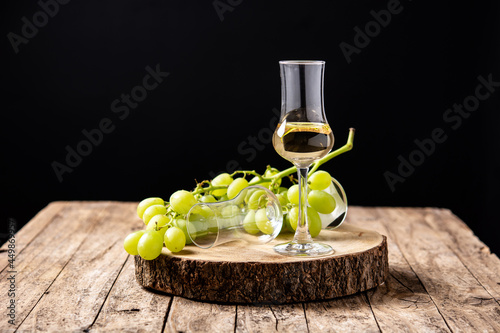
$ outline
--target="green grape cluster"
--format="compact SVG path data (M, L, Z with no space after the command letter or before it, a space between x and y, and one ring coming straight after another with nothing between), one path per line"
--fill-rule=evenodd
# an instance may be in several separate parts
M328 172L320 170L315 172L309 177L308 184L308 193L307 208L304 216L307 216L309 232L313 238L319 235L322 228L322 223L320 214L330 214L336 209L336 202L332 194L332 177ZM277 195L281 205L287 213L284 217L284 224L282 232L293 232L296 230L299 218L299 184L293 184L288 190L284 190Z
M209 203L234 199L242 190L252 185L260 185L271 190L279 200L284 212L284 224L280 233L292 232L296 229L298 221L299 186L289 172L281 172L275 168L268 166L264 173L260 174L254 171L237 171L232 174L224 173L220 174L211 180L206 180L198 184L192 191L180 190L173 193L167 201L159 197L146 198L137 205L137 216L145 223L145 229L129 234L124 241L124 248L130 255L138 255L147 260L153 260L160 255L164 247L173 252L179 252L187 245L191 244L192 240L189 236L196 238L196 230L190 230L188 234L188 228L196 228L191 224L186 222L186 216L193 206L198 203ZM309 178L308 187L309 191L308 198L307 215L311 236L315 237L321 232L321 221L320 214L331 214L336 206L335 200L329 190L331 186L331 176L325 171L315 171ZM264 190L250 189L244 199L249 208L243 219L243 230L250 234L271 234L274 230L266 214L266 194ZM238 214L236 206L226 206L222 212L222 216L229 220ZM213 212L205 207L201 206L194 213L207 219ZM289 187L283 186L282 182L283 178L288 179Z
M171 252L179 252L188 244L192 243L192 239L188 236L196 237L196 232L192 232L193 224L187 224L186 215L196 203L206 203L229 200L234 198L245 188L252 185L259 185L270 189L279 200L284 213L283 226L280 233L292 232L296 229L299 218L299 189L292 175L298 170L294 166L282 171L268 166L264 173L260 174L254 171L236 171L232 174L223 173L210 180L201 181L192 191L180 190L173 193L170 197L168 202L158 197L147 198L140 202L137 208L137 214L144 222L146 227L127 236L124 241L124 248L130 255L138 255L147 260L156 259L161 253L164 246ZM308 203L305 215L308 219L308 226L312 237L316 237L321 231L321 218L333 212L336 206L331 176L325 171L318 171L319 166L337 156L353 149L354 128L350 128L347 143L338 149L330 153L313 163L309 172L308 191ZM263 191L253 191L249 190L244 199L249 208L243 220L243 229L250 234L270 234L273 230L266 215L265 204L265 196ZM231 220L235 212L232 206L227 206L223 213L224 219ZM211 210L200 209L192 212L205 218L210 217ZM282 179L290 179L288 188L282 184Z

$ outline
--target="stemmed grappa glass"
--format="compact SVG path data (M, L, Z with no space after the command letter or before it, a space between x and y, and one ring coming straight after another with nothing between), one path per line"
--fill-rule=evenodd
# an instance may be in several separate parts
M312 163L328 154L333 147L334 137L325 115L323 103L323 95L324 61L304 61L280 61L281 89L282 104L281 109L281 119L273 135L273 145L278 154L295 165L298 171L299 189L299 212L297 226L293 241L275 246L274 250L281 254L291 256L316 256L332 254L334 251L331 246L313 241L308 229L307 204L307 179L309 168Z

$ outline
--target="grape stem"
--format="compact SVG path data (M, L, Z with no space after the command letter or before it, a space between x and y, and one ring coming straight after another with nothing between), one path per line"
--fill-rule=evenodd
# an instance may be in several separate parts
M253 175L259 178L259 181L265 178L254 170L250 171L244 170L238 170L234 172L229 176L233 177L238 174L241 173L243 173L243 177L244 177L248 174Z
M348 137L346 144L338 149L328 154L324 157L314 163L313 164L309 171L308 176L311 176L319 167L321 165L325 163L335 157L348 151L352 150L353 146L353 141L354 139L355 129L350 127Z
M228 187L228 185L220 185L214 186L216 185L209 184L209 186L205 187L200 187L202 186L197 187L192 193L193 195L210 192L216 190L223 189L227 189Z
M257 178L250 181L248 185L257 185L262 183L271 182L271 189L277 181L282 178L293 174L297 172L297 168L293 166L269 177L265 177L259 174L254 170L250 171L238 170L229 175L233 177L238 174L242 173L245 177L247 174L256 176ZM347 141L345 145L330 153L312 164L308 176L310 176L323 164L335 157L351 150L353 147L355 129L350 127ZM229 185L222 185L214 186L208 181L204 181L199 183L193 192L194 195L209 192L220 189L227 189ZM208 184L209 186L203 187L204 184Z

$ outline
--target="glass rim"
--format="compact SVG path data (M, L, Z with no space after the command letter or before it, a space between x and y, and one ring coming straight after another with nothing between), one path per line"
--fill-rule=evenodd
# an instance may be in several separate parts
M278 62L280 63L278 64L282 64L303 65L321 65L325 64L325 61L321 60L282 60Z

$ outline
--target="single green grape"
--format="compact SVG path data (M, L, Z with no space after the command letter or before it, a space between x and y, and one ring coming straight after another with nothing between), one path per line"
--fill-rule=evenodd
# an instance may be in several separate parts
M281 230L280 233L293 233L294 231L295 230L291 227L289 219L289 214L284 214L283 217L283 225Z
M248 181L244 178L237 178L230 184L227 190L227 193L228 199L232 199L238 195L240 191L249 186L249 185Z
M258 191L258 189L256 188L251 188L246 191L245 200L244 198L245 203L247 203L251 200L250 199L254 192Z
M297 226L298 220L298 216L299 210L298 206L295 206L291 208L287 215L288 215L288 220L290 225L293 230L294 231L295 231Z
M140 238L141 238L145 231L144 230L140 230L130 234L125 238L124 243L124 247L125 251L131 255L137 255L138 253L137 246Z
M205 203L217 202L217 201L214 196L209 194L210 195L205 195L201 197L200 202Z
M141 237L138 242L137 248L138 252L141 257L146 260L152 260L158 257L161 253L163 246L163 238L159 232L154 230L147 230Z
M219 224L217 219L216 218L212 218L207 220L206 226L203 227L202 233L199 233L198 229L197 231L196 229L197 234L195 235L207 233L217 234L219 230Z
M319 235L322 226L320 217L318 213L315 209L311 207L307 207L308 228L310 233L313 238ZM299 209L297 205L289 211L288 216L290 225L293 229L295 231L297 227L298 221Z
M296 184L294 185L293 185L289 188L287 193L287 197L290 203L294 205L298 205L299 203L299 186L300 185Z
M191 234L192 239L196 239L196 229L192 223L188 223L185 219L180 218L176 218L174 221L174 226L175 226L182 230L185 236L186 242L186 244L191 244L192 242L191 237L190 239L187 229L189 225L189 230Z
M226 186L230 185L233 180L233 178L227 173L222 173L217 176L212 180L211 184L214 186ZM225 187L224 189L220 189L216 190L213 191L212 194L219 197L222 196L227 193L227 189Z
M333 212L336 206L336 203L334 197L328 193L324 191L316 190L312 190L308 195L308 202L310 206L314 208L318 212L324 214L329 214Z
M184 215L188 213L192 206L196 204L197 201L192 193L188 191L184 190L180 190L173 193L170 197L169 201L171 206L173 210L179 214Z
M266 195L266 192L263 190L258 190L254 192L253 192L248 202L248 208L251 209L257 209L259 208L259 204L263 204L264 203L262 197Z
M208 219L203 215L204 212L202 210L202 214L196 214L191 213L188 220L186 220L186 224L189 225L189 230L197 232L193 235L190 236L195 239L202 235L206 235L210 226L210 222L214 220L217 225L217 218L213 217ZM186 232L186 241L192 241L189 238L189 234L188 236ZM174 223L174 226L178 225ZM187 226L186 229L187 232Z
M210 218L214 216L215 214L213 210L208 206L206 205L202 205L200 210L199 215L203 216L205 218Z
M147 208L144 213L143 216L143 220L146 225L148 224L152 217L154 217L156 215L162 215L166 214L167 210L165 206L157 204L158 205L153 205Z
M277 199L278 199L281 206L284 207L288 204L289 200L288 202L287 194L285 191L284 193L280 193L276 194Z
M288 188L281 186L280 188L279 186L278 193L281 194L285 192L288 192Z
M146 230L151 230L156 228L159 229L164 226L168 224L171 220L171 217L169 216L159 214L154 216L149 220L149 221L147 225Z
M218 221L219 225L219 228L223 229L226 228L234 227L240 224L240 219L239 215L240 213L240 209L235 205L228 205L230 206L223 207L220 213L221 217Z
M259 230L263 233L269 235L273 233L274 229L271 222L268 218L267 215L266 208L260 208L255 214L255 222Z
M246 232L250 234L256 234L259 232L259 228L257 227L255 219L255 215L256 211L254 210L249 210L245 217L243 221L243 227Z
M165 204L163 199L158 197L150 197L152 198L147 198L143 200L138 204L137 209L137 213L138 217L142 219L144 213L147 208L153 205L163 205Z
M322 224L321 219L318 213L315 209L311 207L307 207L308 224L308 228L312 238L318 236L321 231L322 227Z
M332 181L332 177L331 176L328 172L322 170L314 172L311 176L310 176L308 181L309 187L313 190L324 190L329 187Z
M166 232L164 236L164 242L167 248L172 252L178 252L182 250L185 246L186 244L186 238L184 233L180 228L176 227L170 227Z
M238 215L240 211L239 210L237 206L233 205L229 205L224 207L221 212L222 217L233 217Z

